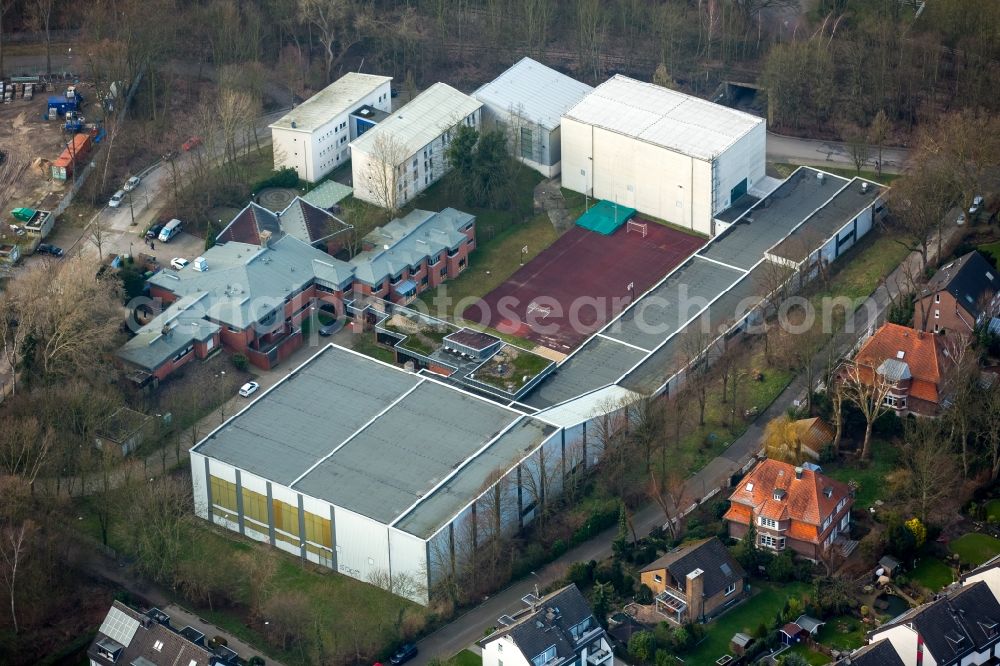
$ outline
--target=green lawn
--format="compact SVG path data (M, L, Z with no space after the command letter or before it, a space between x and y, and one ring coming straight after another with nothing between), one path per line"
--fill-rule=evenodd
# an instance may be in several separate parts
M682 656L684 662L692 664L710 664L723 655L730 654L730 640L735 633L742 632L753 635L761 622L770 625L789 597L800 595L808 590L808 586L801 583L795 583L779 585L764 582L754 584L755 592L752 597L705 626L706 638L693 650Z
M862 169L859 174L853 167L835 167L824 165L809 165L820 170L850 179L859 176L877 183L889 184L901 176L898 174L883 173L880 177L874 171ZM775 163L770 165L776 171L783 177L790 175L799 165L783 163ZM873 150L872 160L877 154L877 150Z
M924 557L908 575L912 582L917 583L931 592L936 592L953 582L954 576L951 568L939 559L932 557Z
M1000 241L980 245L978 249L987 252L995 258L1000 260Z
M476 654L470 650L466 649L457 654L448 661L448 666L482 666L483 661L481 656Z
M839 616L829 620L819 630L816 637L816 641L834 649L845 650L858 648L865 644L865 632L859 619L849 616Z
M375 334L371 332L356 334L352 336L352 349L360 353L391 364L395 362L395 356L393 351L375 342Z
M831 477L846 483L853 480L858 484L855 500L856 509L867 510L878 499L886 500L889 493L885 480L886 476L896 469L897 451L890 443L872 438L872 460L864 465L854 460L840 460L824 465L824 472Z
M482 234L483 227L477 225L477 248L470 257L468 267L463 274L435 289L423 293L420 298L427 306L431 315L444 319L450 319L507 280L521 266L522 260L525 264L554 242L558 236L547 216L543 214L535 216L520 224L514 226L491 239ZM521 251L527 245L528 253L523 255Z
M821 298L827 296L837 297L844 296L853 299L864 299L872 293L881 279L885 278L910 252L904 245L893 240L891 235L874 230L836 262L837 271L832 277L830 287L815 295Z
M1000 540L986 534L978 533L968 533L951 542L948 547L958 555L962 563L966 565L977 566L1000 553Z
M810 666L825 666L830 663L830 657L820 652L814 650L803 644L799 644L783 652L781 656L792 654L796 654L802 656Z
M1000 499L992 499L985 506L985 517L987 521L996 522L1000 522Z

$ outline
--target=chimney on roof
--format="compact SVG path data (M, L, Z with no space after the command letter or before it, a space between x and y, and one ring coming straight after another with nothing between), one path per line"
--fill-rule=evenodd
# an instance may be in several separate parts
M796 466L794 470L795 472L795 478L798 479L802 479L803 473L803 468L799 466Z
M695 621L700 620L704 612L703 602L704 604L704 570L697 568L686 575L686 599L689 611L689 620Z
M264 230L259 233L260 243L261 248L269 248L270 246L271 232L267 230Z
M924 331L918 329L917 335L918 339L923 339L924 335Z

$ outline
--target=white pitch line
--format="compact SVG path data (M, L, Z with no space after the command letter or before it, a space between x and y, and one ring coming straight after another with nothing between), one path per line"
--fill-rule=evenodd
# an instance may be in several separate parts
M596 336L602 338L635 349L644 353L648 355L652 353L652 351L638 346L606 335L602 333L597 333Z
M748 270L731 265L711 258L700 254L696 254L695 257L714 263L739 272L745 275L749 272Z

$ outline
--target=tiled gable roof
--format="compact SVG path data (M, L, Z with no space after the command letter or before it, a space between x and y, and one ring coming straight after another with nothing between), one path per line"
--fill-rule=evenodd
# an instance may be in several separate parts
M115 600L108 617L126 618L139 626L130 635L126 634L128 641L120 642L116 639L124 636L110 636L101 630L113 626L107 619L87 652L91 662L105 666L136 664L179 664L185 666L207 666L213 662L213 653L207 649L188 640L172 629L169 624L165 625ZM109 660L99 653L98 647L108 638L122 646L121 652L115 661Z
M261 232L266 231L271 234L271 240L277 240L283 233L277 215L269 210L251 201L216 237L216 242L223 243L231 241L256 245L260 245L262 241Z
M817 526L835 510L839 501L850 496L850 490L847 485L814 471L803 469L800 478L796 478L796 468L790 464L768 458L759 464L744 477L730 497L731 503L749 506L760 515L778 520L790 519ZM774 493L776 489L785 491L783 499L774 499Z
M745 577L745 573L741 566L733 558L723 543L716 536L683 545L659 558L643 569L643 571L668 570L676 581L684 585L688 574L697 569L701 569L704 573L703 589L705 596L710 597L725 590L729 585Z
M869 371L878 367L889 358L906 363L913 381L910 393L916 397L934 402L938 401L938 387L946 367L947 359L939 336L891 323L886 323L875 332L863 345L855 357L855 362Z
M849 656L837 661L835 666L905 666L904 662L900 657L888 639L883 639L858 649Z
M1000 288L1000 274L978 251L972 251L941 268L928 282L926 286L921 292L921 298L942 291L950 293L955 299L957 304L975 317L980 313L980 305L984 296L989 300Z

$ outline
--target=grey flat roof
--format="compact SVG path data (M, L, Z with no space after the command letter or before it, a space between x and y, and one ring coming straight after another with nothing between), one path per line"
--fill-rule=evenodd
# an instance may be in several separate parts
M798 263L855 218L865 209L871 206L884 190L881 186L856 177L821 209L817 211L772 250L772 254ZM868 182L867 192L861 191L864 182Z
M284 485L288 485L406 392L421 382L420 378L335 347L327 347L267 391L198 445L195 451Z
M591 91L592 87L563 74L528 57L524 57L496 78L474 92L473 96L486 105L506 112L513 111L549 130L559 127L561 116Z
M522 419L500 437L486 450L471 460L455 475L400 520L396 527L421 538L428 538L482 491L485 483L499 472L505 472L511 468L512 462L523 457L556 431L555 427L528 417Z
M364 97L377 90L379 86L391 82L391 77L353 72L349 72L309 98L271 125L271 128L295 130L310 133L341 114L355 108Z
M744 273L695 256L674 272L660 285L645 295L619 319L604 331L604 335L651 351L739 279Z
M406 513L406 530L420 537L431 534L477 496L496 468L506 469L554 432L554 428L501 405L330 344L196 446L195 451L387 525Z
M647 355L642 351L614 341L595 336L570 357L548 378L540 383L538 387L520 402L539 409L549 407L613 383L630 368L640 362Z
M297 483L294 489L385 523L390 523L521 415L496 404L431 381L424 381Z
M819 171L806 167L801 167L787 181L748 211L704 250L700 254L720 262L748 270L761 259L766 251L783 238L804 219L836 194L849 181L833 174L825 174L822 183L817 177Z
M619 383L623 387L642 394L649 394L656 390L683 365L684 357L682 343L687 329L708 331L718 335L721 328L726 328L734 322L742 318L761 298L760 294L766 291L767 282L764 278L767 268L762 264L748 274L729 290L725 292L700 315L659 349L648 357Z

